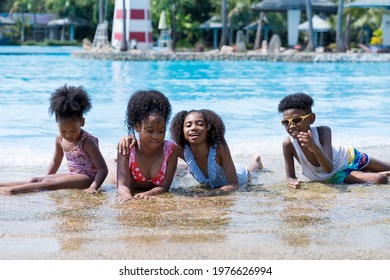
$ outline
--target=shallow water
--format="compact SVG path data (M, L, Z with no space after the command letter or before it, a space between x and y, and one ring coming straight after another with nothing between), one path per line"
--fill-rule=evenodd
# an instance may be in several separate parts
M127 101L131 93L139 89L156 89L165 93L171 101L174 113L184 109L207 108L214 110L223 117L227 130L227 137L234 159L248 164L254 152L261 153L265 169L257 174L252 186L227 196L208 198L194 198L193 193L202 191L189 175L175 179L170 192L153 200L119 204L115 200L115 189L106 182L103 186L103 192L97 195L89 195L77 190L65 190L8 196L0 196L0 250L0 259L388 259L390 255L390 197L389 186L347 185L335 186L306 182L301 190L292 190L285 186L281 142L286 135L280 123L276 105L285 94L302 91L311 94L315 100L316 125L329 125L333 130L333 142L353 145L379 159L388 160L390 156L390 124L385 120L390 108L389 87L390 68L388 64L324 64L244 62L215 61L211 62L143 62L95 61L72 59L66 55L0 55L0 173L2 182L25 178L43 173L52 155L54 140L57 130L54 118L48 115L48 100L52 91L63 84L84 86L91 95L94 107L87 115L85 129L99 138L102 151L106 158L114 157L117 140L125 134L124 117Z

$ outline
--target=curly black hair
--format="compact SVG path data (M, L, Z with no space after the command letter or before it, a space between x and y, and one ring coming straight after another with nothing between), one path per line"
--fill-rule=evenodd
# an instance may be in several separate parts
M158 91L154 90L141 90L134 93L130 98L127 107L125 124L126 124L129 133L134 134L135 130L135 126L141 124L149 115L153 114L157 114L165 119L165 124L167 125L169 121L171 114L171 105L168 99L165 95Z
M53 115L54 114L57 122L60 119L70 119L77 118L81 119L85 113L89 111L92 107L92 104L90 98L87 93L82 86L77 87L69 86L65 85L57 89L53 92L51 96L50 101L49 113Z
M197 110L181 111L175 115L171 123L170 129L170 133L171 137L176 144L184 150L185 145L188 145L188 141L185 139L183 130L184 122L186 116L192 113L200 113L203 117L205 121L206 127L209 127L207 136L207 140L209 144L213 146L219 144L226 144L225 136L225 126L221 118L218 114L213 111L205 109Z
M298 109L306 111L307 113L311 113L312 111L312 106L314 105L314 101L313 98L308 95L304 93L296 93L285 96L282 100L281 100L278 106L278 110L280 114L284 111L291 109Z

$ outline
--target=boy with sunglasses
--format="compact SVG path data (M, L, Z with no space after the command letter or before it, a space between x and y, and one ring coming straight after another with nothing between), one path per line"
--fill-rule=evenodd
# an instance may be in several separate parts
M316 115L312 113L313 99L309 96L303 93L296 93L284 97L280 102L278 106L278 110L282 115L281 123L285 128L289 136L283 142L283 152L285 163L285 168L289 187L300 189L300 184L295 174L294 157L302 167L302 174L310 180L327 182L337 184L344 183L348 184L361 183L388 184L388 177L390 168L390 163L384 162L373 158L364 153L362 153L352 147L342 146L336 147L332 146L332 140L331 129L326 126L321 126L317 127L311 126L314 123Z

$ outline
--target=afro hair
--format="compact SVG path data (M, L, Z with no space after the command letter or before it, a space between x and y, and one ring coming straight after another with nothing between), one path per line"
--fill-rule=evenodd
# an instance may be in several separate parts
M125 122L127 126L128 132L134 134L135 130L135 126L142 123L149 115L153 114L157 114L165 119L165 124L167 125L169 121L171 114L171 105L168 99L165 95L158 91L154 90L142 90L134 93L130 98L127 107L126 118Z
M92 106L91 101L87 93L82 86L77 87L64 85L54 91L51 96L50 101L49 113L55 115L57 121L60 119L82 118L84 114L90 110Z
M213 111L205 109L200 110L182 111L176 114L173 119L171 124L170 131L171 136L178 146L184 149L185 145L188 145L188 141L184 138L183 128L185 119L189 114L194 113L198 113L202 115L206 125L208 128L207 140L209 144L213 146L219 144L226 144L225 136L225 126L221 118L218 114Z
M296 94L291 94L284 97L280 102L278 106L278 110L280 114L281 113L287 110L292 109L298 109L306 111L307 113L311 113L312 111L312 106L314 105L314 101L313 98L308 95L304 93L294 93Z

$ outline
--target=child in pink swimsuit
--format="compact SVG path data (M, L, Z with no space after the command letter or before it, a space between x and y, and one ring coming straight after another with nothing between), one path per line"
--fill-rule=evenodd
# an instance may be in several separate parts
M85 192L92 193L96 193L106 177L108 172L106 164L98 146L98 139L87 132L81 129L85 123L83 115L90 110L91 106L90 98L82 87L74 87L66 85L57 89L51 96L49 111L54 114L59 128L59 134L56 138L54 156L48 167L47 175L39 177L35 177L22 182L0 183L0 194L10 194L21 193L45 190L51 190L71 188L85 189ZM64 154L65 154L68 164L69 174L56 174L61 164Z
M117 195L119 201L126 201L134 199L147 199L168 191L171 185L176 169L178 158L178 153L176 145L171 141L165 140L166 129L171 113L171 106L167 97L157 91L152 90L148 91L139 91L132 95L128 103L127 110L127 124L129 133L133 135L137 132L138 136L136 145L131 149L130 153L123 154L118 152L116 165L110 165L110 177L115 178L117 187Z

